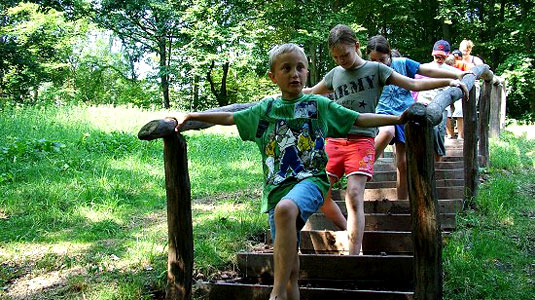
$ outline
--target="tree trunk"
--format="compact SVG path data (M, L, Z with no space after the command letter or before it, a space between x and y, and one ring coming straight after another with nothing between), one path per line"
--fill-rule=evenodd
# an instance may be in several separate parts
M159 42L160 68L160 85L163 96L162 103L163 107L167 109L170 107L169 92L169 85L167 71L167 49L166 45L167 41L166 41L165 37L161 37Z
M207 79L210 85L210 88L214 96L215 96L219 106L224 106L228 105L228 94L226 86L226 82L230 63L227 60L223 66L223 74L222 78L221 87L219 91L215 88L215 83L213 80L212 76L212 72L215 66L215 61L212 61L212 62L207 73Z
M317 83L316 78L317 80L317 64L316 47L316 43L310 41L309 46L309 56L310 62L309 71L310 69L309 78L309 86L313 86Z
M197 109L199 106L199 82L200 78L198 75L194 75L193 90L193 101L192 105L191 110L197 110Z

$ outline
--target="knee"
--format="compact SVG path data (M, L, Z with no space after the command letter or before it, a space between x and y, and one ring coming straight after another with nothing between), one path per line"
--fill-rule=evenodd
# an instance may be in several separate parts
M350 201L347 204L351 209L356 210L359 205L361 201L361 195L363 195L363 191L364 187L356 186L346 190L346 193L348 193L348 197Z
M295 221L297 217L299 211L296 205L293 201L289 200L282 200L276 205L275 210L275 215L274 215L276 222L279 221L284 221L282 222L289 221Z

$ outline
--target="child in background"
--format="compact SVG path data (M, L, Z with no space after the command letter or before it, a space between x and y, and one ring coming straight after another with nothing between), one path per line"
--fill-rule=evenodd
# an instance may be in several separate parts
M311 88L305 89L305 93L323 94L334 92L335 102L354 111L369 113L375 112L381 91L385 85L391 84L411 90L419 90L432 89L444 86L461 86L460 81L449 79L437 79L415 80L399 74L384 64L364 60L359 56L360 50L360 45L354 31L346 25L337 25L329 32L328 45L332 57L338 65L327 74L318 84ZM375 142L376 128L364 128L356 124L345 138L334 138L328 139L326 149L329 159L327 170L331 185L335 183L345 174L347 178L346 198L347 214L347 222L338 206L330 197L326 198L322 210L326 216L339 227L348 231L349 249L349 255L361 254L362 243L365 224L364 215L364 192L366 182L372 178L375 158ZM386 57L390 60L390 48Z
M264 186L261 211L269 213L269 223L274 242L274 285L270 296L271 300L299 299L298 277L299 273L299 262L298 253L299 233L310 215L314 213L322 205L324 197L329 189L329 182L325 170L328 159L323 148L323 137L344 137L355 125L360 128L403 123L404 116L389 116L370 113L359 113L343 107L322 96L303 94L302 90L306 82L308 71L308 64L306 56L302 49L294 44L285 44L274 48L269 54L270 68L268 74L273 83L277 84L281 91L281 97L265 99L258 104L246 110L234 113L226 112L189 113L177 118L177 131L185 121L193 120L223 125L236 125L242 140L256 142L262 155L264 171Z
M445 70L463 75L467 72L463 72L447 64L447 60L451 57L454 61L454 55L450 55L449 50L449 43L445 41L437 41L434 46L432 51L433 61L428 63L422 64L421 67L427 67L444 70ZM446 150L444 140L446 132L446 125L448 118L448 110L444 110L441 123L433 127L433 135L435 155L435 160L440 161L442 156L446 155ZM434 99L436 95L446 88L438 88L440 89L429 90L413 94L413 96L416 101L428 104ZM419 79L426 77L421 75L417 74L415 78ZM441 43L445 46L440 49L438 48ZM456 102L462 105L459 100ZM444 57L448 57L445 60Z
M398 73L406 76L412 78L417 74L428 77L437 78L450 78L460 80L466 73L459 72L437 68L427 65L421 65L420 63L408 58L392 58L390 46L387 40L382 35L378 35L371 38L367 47L367 53L370 60L379 62L391 67ZM407 168L404 126L388 126L380 129L375 141L376 158L382 153L388 144L395 144L395 153L397 172L397 193L398 199L408 199ZM428 90L430 89L416 89L403 86L389 85L384 88L380 97L376 112L380 114L399 115L414 103L414 99L409 91ZM443 40L436 42L433 49L433 53L435 60L443 64L450 51L449 43ZM468 95L468 91L465 85L457 81L455 81L462 90L465 95ZM430 88L433 89L448 86L446 84Z

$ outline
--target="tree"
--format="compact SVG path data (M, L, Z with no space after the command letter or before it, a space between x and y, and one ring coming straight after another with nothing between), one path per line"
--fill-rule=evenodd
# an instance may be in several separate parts
M180 30L183 25L181 16L182 12L188 7L190 3L183 1L173 3L165 0L137 0L119 1L111 0L97 1L93 1L95 17L94 20L101 26L112 31L120 37L125 45L132 47L140 47L146 51L156 53L159 57L159 68L160 86L163 97L162 105L166 108L170 108L169 90L170 56L173 39L181 38Z

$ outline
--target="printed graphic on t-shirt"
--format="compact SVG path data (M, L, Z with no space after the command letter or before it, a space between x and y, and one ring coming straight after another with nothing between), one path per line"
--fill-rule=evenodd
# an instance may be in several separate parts
M353 81L349 81L347 84L343 84L337 87L334 92L334 96L335 100L345 97L352 94L356 94L363 91L375 88L374 84L375 74L369 75L358 79Z
M301 180L311 176L324 168L327 160L324 149L324 135L321 128L317 127L318 111L316 101L306 101L296 104L294 114L295 119L287 120L277 120L274 126L270 126L271 132L266 132L266 140L264 149L266 157L265 162L267 177L267 184L272 184L277 185L290 178Z

